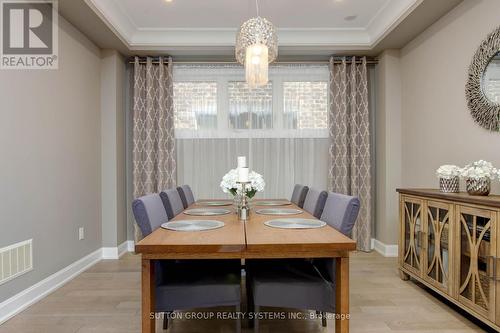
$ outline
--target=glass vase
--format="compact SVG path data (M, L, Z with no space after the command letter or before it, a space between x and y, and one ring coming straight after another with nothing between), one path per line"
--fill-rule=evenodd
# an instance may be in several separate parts
M242 198L241 195L237 194L233 196L233 207L236 215L239 211L241 207Z

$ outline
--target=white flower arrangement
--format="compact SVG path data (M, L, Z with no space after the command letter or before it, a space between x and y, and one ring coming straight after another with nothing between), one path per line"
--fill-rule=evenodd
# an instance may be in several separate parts
M233 196L237 194L240 195L242 190L241 185L237 183L238 179L238 169L231 169L227 174L223 176L220 186L223 192L232 194ZM252 171L249 174L249 180L250 184L247 185L246 190L246 196L251 199L256 193L264 190L265 186L265 182L262 175L256 172Z
M467 165L463 168L460 173L461 177L465 178L476 179L481 179L483 178L492 179L497 176L499 178L499 171L493 167L492 163L482 160L480 160Z
M461 168L455 165L442 165L436 170L436 174L439 178L448 179L452 179L461 175Z

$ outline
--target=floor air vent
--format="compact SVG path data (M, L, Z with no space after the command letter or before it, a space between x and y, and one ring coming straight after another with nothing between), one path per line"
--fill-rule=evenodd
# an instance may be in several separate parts
M32 258L32 239L29 240L10 245L0 249L0 285L29 271L33 269Z

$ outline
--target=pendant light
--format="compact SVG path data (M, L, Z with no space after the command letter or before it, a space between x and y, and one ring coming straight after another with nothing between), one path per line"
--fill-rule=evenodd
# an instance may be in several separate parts
M278 53L278 40L276 30L272 23L266 19L259 16L259 11L258 0L256 0L256 6L257 16L248 20L242 24L237 34L235 52L236 58L238 62L245 66L245 74L247 83L250 89L266 85L268 82L268 68L270 63L276 60Z

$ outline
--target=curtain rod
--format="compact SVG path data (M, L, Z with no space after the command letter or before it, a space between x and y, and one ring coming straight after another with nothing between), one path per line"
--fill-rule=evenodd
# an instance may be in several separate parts
M172 61L173 64L198 65L209 64L240 64L235 61ZM329 64L331 61L278 61L271 64ZM369 64L377 64L378 60L375 58L367 58L366 63ZM139 64L146 64L146 61L144 57L140 57ZM333 62L337 64L343 61L339 58L334 58ZM135 62L134 58L131 58L129 61L130 64L134 64ZM152 63L157 64L160 62L157 60L153 60ZM356 60L356 63L362 63L362 60ZM347 57L349 59L353 57ZM157 58L156 56L152 58Z

